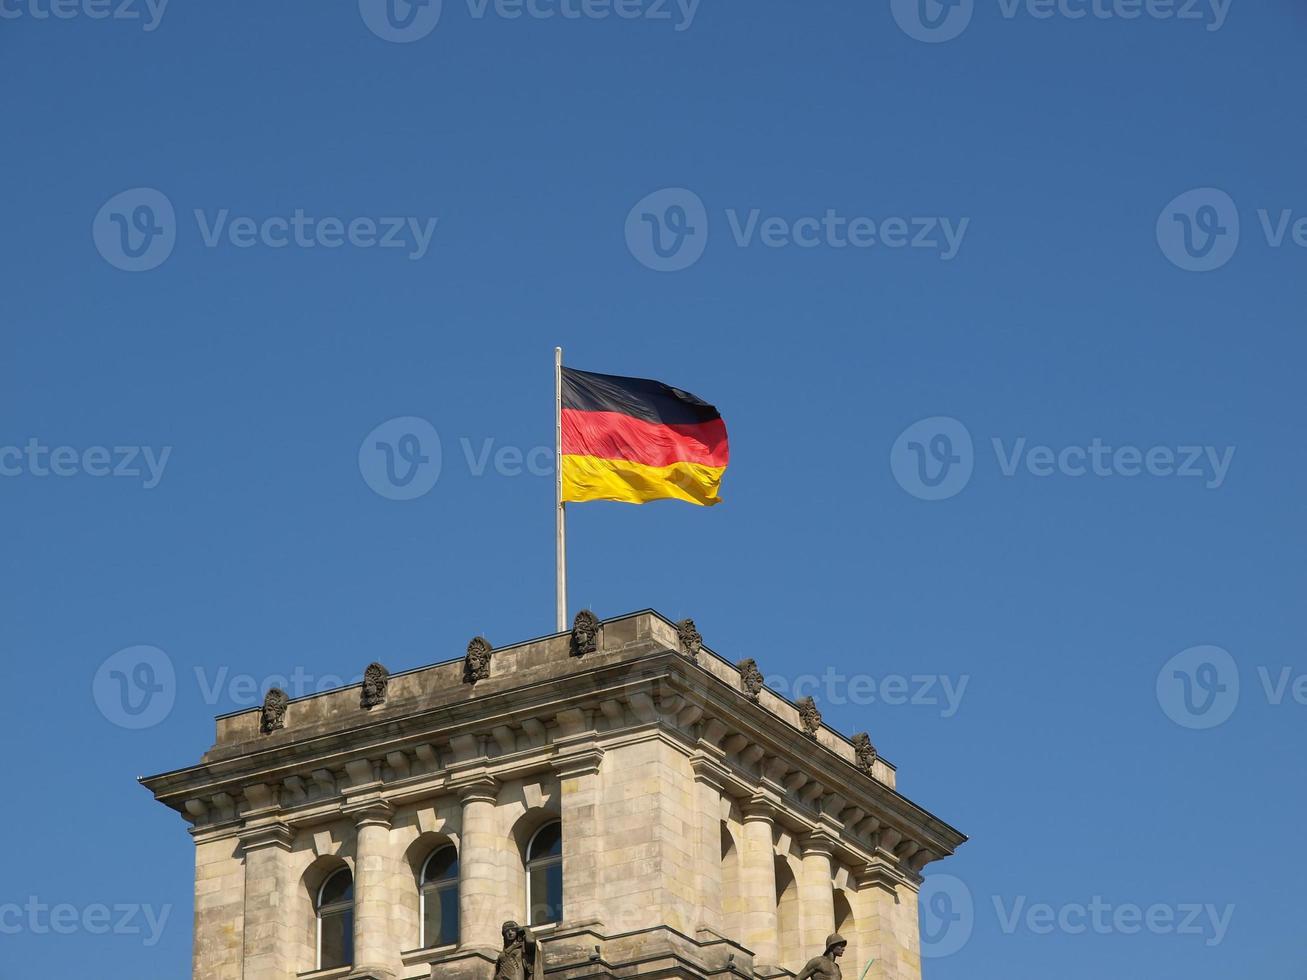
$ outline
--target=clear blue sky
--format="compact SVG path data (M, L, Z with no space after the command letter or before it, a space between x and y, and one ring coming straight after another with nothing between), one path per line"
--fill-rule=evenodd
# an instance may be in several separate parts
M916 13L913 4L702 0L693 14L628 5L636 19L518 17L449 0L433 30L419 8L406 36L375 3L174 3L139 20L95 19L95 0L43 19L47 0L0 2L4 215L0 244L0 504L3 526L0 652L6 673L0 976L182 977L189 972L192 846L178 817L153 803L134 778L194 762L212 740L212 715L248 705L273 674L354 677L374 658L397 670L458 656L475 632L502 644L552 630L552 479L477 462L481 452L551 445L552 347L579 368L669 380L719 406L733 449L720 507L585 505L571 515L572 603L610 615L648 606L697 621L709 645L731 659L752 655L779 685L825 669L865 679L816 690L827 720L847 732L868 728L909 795L973 837L938 873L928 933L961 949L926 963L929 980L1302 977L1302 740L1303 609L1302 288L1307 261L1292 222L1307 212L1301 115L1307 15L1293 0L1194 4L1195 19L1162 18L1166 4L1022 5L998 0ZM414 500L394 500L360 446L376 426L408 415L427 420L442 440L440 478ZM114 709L114 672L165 689L158 719ZM172 908L157 937L143 917L101 936L96 905ZM901 244L940 218L959 235L954 250ZM882 703L914 674L936 679L924 703ZM28 900L74 908L70 935L57 934ZM412 218L384 249L361 219Z

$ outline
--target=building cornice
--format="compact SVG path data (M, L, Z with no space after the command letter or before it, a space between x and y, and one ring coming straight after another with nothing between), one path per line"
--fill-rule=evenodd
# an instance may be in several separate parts
M736 801L766 800L775 810L774 818L796 833L825 832L842 860L868 862L878 852L913 876L928 862L951 853L966 837L862 768L824 726L809 738L797 722L721 676L723 661L705 648L692 660L678 648L674 624L652 613L626 627L635 638L619 648L568 659L553 676L536 673L514 687L494 675L460 691L461 701L433 705L395 695L398 675L392 676L388 701L340 729L298 728L293 710L284 730L216 752L207 764L143 780L157 797L196 824L194 833L237 832L243 820L275 814L293 823L339 819L341 800L371 795L395 805L465 789L470 778L511 779L533 774L565 778L599 772L605 748L656 736L687 756L696 779L710 782Z

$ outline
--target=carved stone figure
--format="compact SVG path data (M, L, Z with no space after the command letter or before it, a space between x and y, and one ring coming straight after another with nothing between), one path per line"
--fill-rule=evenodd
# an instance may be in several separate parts
M682 653L692 659L696 658L702 648L702 638L692 619L687 618L677 624L678 637Z
M813 977L817 980L841 980L842 973L837 961L844 953L847 947L847 940L837 933L832 933L826 938L824 954L811 958L796 976L794 980L808 980Z
M488 640L481 636L477 636L470 641L467 648L464 671L464 682L472 683L486 679L490 676L490 666L493 649Z
M573 656L583 656L597 651L600 621L594 613L588 610L582 610L575 616L571 637L571 652Z
M496 960L494 980L544 980L544 957L543 952L530 930L510 920L503 923L502 930L504 945Z
M288 695L281 689L273 687L266 693L261 712L261 731L266 734L285 728L285 718L289 702Z
M815 739L822 722L822 717L820 712L811 696L805 696L796 702L804 732L809 737Z
M852 736L852 743L855 749L856 765L862 772L871 773L877 757L877 751L871 741L868 732L859 732Z
M373 662L365 670L363 676L361 699L361 708L369 709L385 703L390 676L388 670L378 662Z
M764 678L753 658L747 658L738 662L737 667L740 674L743 691L749 699L756 702L764 686Z

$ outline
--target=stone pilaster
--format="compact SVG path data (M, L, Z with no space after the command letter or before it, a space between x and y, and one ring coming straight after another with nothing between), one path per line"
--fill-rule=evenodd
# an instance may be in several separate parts
M502 943L500 928L511 906L505 893L503 869L501 863L505 843L500 840L495 814L499 784L487 775L476 775L456 785L462 808L459 860L460 864L459 898L460 920L460 943L465 947L498 948Z
M721 779L724 769L719 762L708 758L691 759L695 782L695 811L697 819L696 890L698 896L699 928L721 935L724 931L722 866L721 861L721 817L723 790Z
M390 923L391 886L394 871L389 853L389 839L393 808L383 800L371 799L350 804L345 811L354 821L356 829L354 884L354 969L350 976L359 980L388 980L400 973L399 944L391 934Z
M603 922L604 916L600 898L602 847L600 812L601 777L599 773L605 751L595 744L569 747L554 760L554 769L558 778L563 836L562 842L563 902L563 923L570 925Z
M775 966L779 961L774 842L774 804L760 798L755 798L743 807L744 840L740 877L742 904L742 943L754 953L754 962L759 966Z
M298 967L293 961L293 898L290 879L289 854L294 835L290 828L279 822L270 822L244 830L240 837L245 871L243 949L243 980L292 980Z
M854 912L858 927L859 956L864 959L876 958L866 980L921 980L920 949L904 934L903 927L909 920L913 937L918 931L916 887L894 858L886 852L879 852L856 876L858 887Z
M829 834L818 831L805 836L801 841L802 855L801 877L799 883L799 906L801 955L797 959L803 961L822 952L826 937L835 930L832 854L835 841Z

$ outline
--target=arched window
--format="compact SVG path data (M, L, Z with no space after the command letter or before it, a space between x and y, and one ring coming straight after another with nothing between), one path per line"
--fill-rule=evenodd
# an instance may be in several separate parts
M562 844L561 823L556 821L540 827L531 838L526 851L528 925L539 925L561 921L563 894L562 867Z
M459 867L457 851L451 844L435 850L423 865L420 877L422 932L422 944L424 948L454 944L459 941Z
M328 969L353 965L354 902L352 873L346 868L341 868L328 876L319 890L316 905L318 952L318 969Z

